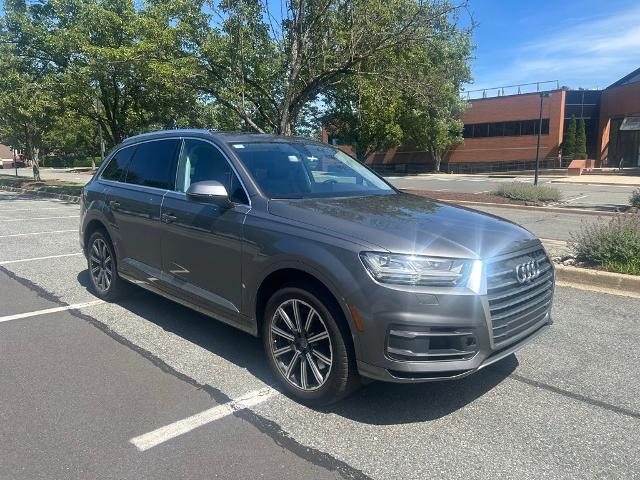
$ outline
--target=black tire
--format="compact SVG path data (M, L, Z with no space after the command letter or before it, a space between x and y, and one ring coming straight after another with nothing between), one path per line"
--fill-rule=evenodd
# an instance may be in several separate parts
M89 276L94 293L100 298L109 302L113 302L122 296L124 289L124 281L119 276L117 272L117 262L114 248L108 234L102 230L96 230L90 237L86 247ZM96 275L96 268L101 269L105 272L102 276ZM101 255L106 255L110 260L103 259ZM110 276L107 276L106 270L110 269ZM100 266L96 265L100 262Z
M314 406L322 406L336 402L353 392L360 384L355 359L355 355L350 339L350 333L342 314L336 302L323 290L312 285L287 285L272 295L266 306L262 326L262 338L269 366L279 382L290 395L300 402ZM284 338L272 332L273 325L282 330L283 317L275 312L283 305L288 305L295 300L301 311L300 317L306 317L307 307L311 307L317 312L318 317L313 316L313 322L307 332L304 328L300 328L304 333L291 340ZM287 363L298 353L298 371L287 377L286 373ZM310 339L320 337L323 327L329 335L313 344L299 338L303 336ZM283 355L291 355L287 358L280 357L276 358L277 352L287 348L287 344L295 350ZM309 375L309 381L311 390L300 387L301 377ZM320 353L327 360L330 347L330 366L316 354ZM319 383L316 371L323 379L323 383ZM302 370L307 370L307 375L301 374ZM311 365L315 361L315 372ZM304 346L300 346L298 342L304 342ZM291 330L284 332L289 334Z

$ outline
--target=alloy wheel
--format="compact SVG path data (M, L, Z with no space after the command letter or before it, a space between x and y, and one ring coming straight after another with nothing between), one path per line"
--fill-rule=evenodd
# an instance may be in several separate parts
M274 313L269 330L269 341L271 354L278 369L287 382L299 389L306 391L316 390L326 383L330 374L333 361L333 350L330 335L325 323L318 311L306 302L296 299L290 299L281 303Z
M100 292L106 292L110 287L113 277L113 260L109 249L105 241L101 238L96 238L92 244L89 261L90 267L90 271L94 285Z

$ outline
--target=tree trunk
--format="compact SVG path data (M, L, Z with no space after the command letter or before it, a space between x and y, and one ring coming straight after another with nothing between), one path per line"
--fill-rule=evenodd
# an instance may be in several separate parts
M433 148L431 152L434 164L434 171L436 172L440 172L442 157L442 155L440 151Z
M32 149L32 162L33 176L35 181L42 181L40 174L39 165L39 149L32 146L31 151Z

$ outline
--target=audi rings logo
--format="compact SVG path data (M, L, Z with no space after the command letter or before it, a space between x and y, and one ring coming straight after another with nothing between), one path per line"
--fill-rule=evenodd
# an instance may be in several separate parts
M522 284L532 281L540 275L539 267L537 259L531 259L530 261L520 264L516 265L515 272L518 282Z

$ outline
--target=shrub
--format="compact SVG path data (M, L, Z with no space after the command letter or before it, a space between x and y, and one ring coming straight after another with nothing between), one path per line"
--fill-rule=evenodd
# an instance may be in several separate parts
M519 183L503 184L498 190L491 194L516 200L531 202L558 202L561 198L561 193L555 188L544 186L536 186L528 184Z
M631 206L635 207L640 208L640 189L635 189L632 193L629 201Z
M583 225L579 231L571 234L569 246L575 255L578 261L597 266L601 266L607 269L624 273L640 274L640 216L628 214L615 217L608 222L600 222Z
M57 168L91 167L91 157L75 157L53 156L45 157L41 162L41 166ZM97 168L100 164L100 158L95 156L95 163Z

